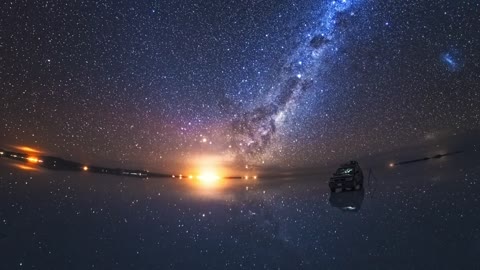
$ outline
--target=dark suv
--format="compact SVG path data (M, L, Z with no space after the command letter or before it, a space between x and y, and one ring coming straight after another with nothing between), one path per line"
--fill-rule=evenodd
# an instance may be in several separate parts
M351 162L341 165L330 179L329 182L330 191L335 192L337 188L341 188L343 192L344 189L356 190L360 190L363 186L363 173L357 161L349 161Z

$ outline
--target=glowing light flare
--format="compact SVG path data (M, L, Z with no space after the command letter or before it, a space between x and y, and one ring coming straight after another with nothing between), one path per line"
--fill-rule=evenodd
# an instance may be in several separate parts
M202 185L207 186L215 186L220 181L221 177L213 173L208 172L198 176L197 178Z
M27 157L26 160L31 163L38 163L40 162L38 158L34 157Z
M389 166L391 168L392 168L396 165L394 163L390 163Z
M190 157L186 163L187 167L184 169L187 176L193 176L188 178L187 184L192 188L201 190L201 192L214 193L220 189L226 188L226 186L232 184L224 178L224 176L231 174L226 165L229 161L228 156L220 155L198 154ZM208 140L206 141L210 143L212 141ZM206 138L204 135L202 138Z
M15 149L26 152L31 153L38 153L36 154L43 153L40 150L36 149L26 146L14 146Z
M82 169L84 171L88 171L89 169L89 167L87 166L83 166Z

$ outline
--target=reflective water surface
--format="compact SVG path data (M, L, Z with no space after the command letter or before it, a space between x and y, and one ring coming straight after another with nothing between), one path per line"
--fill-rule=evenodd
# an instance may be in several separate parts
M366 179L364 190L331 194L327 184L329 173L280 179L232 180L222 188L199 188L178 179L153 179L147 180L97 175L84 175L72 172L23 171L4 162L0 164L0 269L263 269L477 269L480 265L477 257L480 252L480 160L476 154L467 154L395 168L373 167L376 179Z

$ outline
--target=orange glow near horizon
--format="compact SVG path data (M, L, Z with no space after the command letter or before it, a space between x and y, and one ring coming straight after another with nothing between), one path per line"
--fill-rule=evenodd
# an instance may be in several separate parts
M221 187L225 185L223 178L216 172L220 170L210 167L205 169L191 170L191 172L195 172L197 173L186 174L172 175L172 178L176 178L186 181L186 183L194 188L209 189L216 189Z
M26 158L28 162L33 163L38 163L39 161L39 159L35 157L28 157Z
M227 157L215 155L204 155L195 156L188 160L186 167L182 169L183 174L175 174L171 176L174 178L183 179L184 183L191 187L192 189L201 191L202 192L215 192L233 187L240 184L240 185L245 183L243 181L233 180L237 177L227 177L233 175L242 175L237 178L239 178L249 182L254 182L258 181L258 176L256 171L252 171L241 173L243 170L230 166L232 162Z
M216 174L212 172L205 172L201 174L196 178L198 179L200 184L205 187L214 187L218 185L221 179L221 177Z
M40 150L36 149L26 146L14 146L15 149L26 152L31 153L38 153L36 154L43 153Z
M188 163L189 168L184 171L188 177L186 178L188 185L189 185L196 189L207 189L211 190L220 189L226 186L227 182L224 178L225 175L229 175L225 165L225 160L223 157L212 155L200 155L192 158Z

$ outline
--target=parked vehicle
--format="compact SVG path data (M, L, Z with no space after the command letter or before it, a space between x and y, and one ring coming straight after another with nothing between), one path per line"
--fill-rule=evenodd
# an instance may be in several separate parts
M331 192L336 192L336 189L339 188L343 191L347 189L354 190L360 190L363 186L363 180L364 178L362 170L359 165L357 161L351 161L347 163L340 166L329 180L329 185Z

